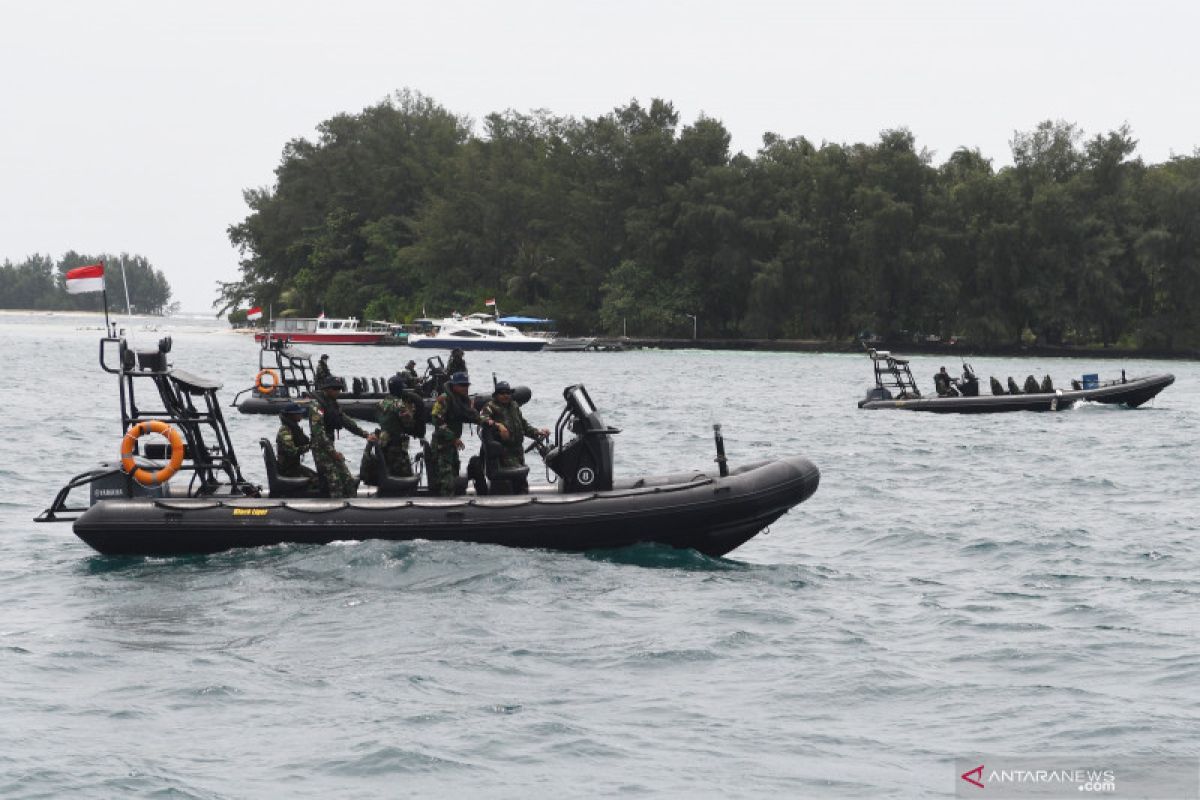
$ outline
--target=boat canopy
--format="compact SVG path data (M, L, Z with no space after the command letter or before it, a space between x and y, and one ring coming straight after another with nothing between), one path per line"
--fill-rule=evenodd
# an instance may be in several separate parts
M553 324L553 320L544 318L537 318L522 316L509 316L498 319L498 323L514 325L518 324L541 325L546 325Z

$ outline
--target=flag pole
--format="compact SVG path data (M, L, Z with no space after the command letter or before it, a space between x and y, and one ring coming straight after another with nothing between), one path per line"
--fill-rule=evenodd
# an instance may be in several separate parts
M103 300L107 335L111 337L115 337L115 333L109 319L109 313L107 297L107 281L102 276L103 294ZM100 260L102 275L104 275L104 261Z

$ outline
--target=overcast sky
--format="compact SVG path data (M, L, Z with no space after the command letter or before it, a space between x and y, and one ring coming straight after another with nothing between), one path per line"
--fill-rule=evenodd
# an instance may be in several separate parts
M1194 2L904 1L787 0L539 2L405 2L401 0L144 2L139 0L0 2L0 260L18 261L33 253L122 251L144 255L166 274L184 310L206 311L215 297L214 281L236 279L238 257L225 236L227 226L245 217L242 189L268 185L288 139L313 136L316 124L338 113L358 111L407 86L476 121L492 111L545 109L560 115L596 117L635 98L671 100L686 124L702 113L722 121L733 136L733 148L754 154L765 131L820 142L874 142L883 129L908 127L939 164L959 146L978 147L998 167L1010 163L1009 140L1047 118L1074 122L1090 136L1129 123L1149 164L1192 153L1200 142L1196 80L1200 73L1200 4Z

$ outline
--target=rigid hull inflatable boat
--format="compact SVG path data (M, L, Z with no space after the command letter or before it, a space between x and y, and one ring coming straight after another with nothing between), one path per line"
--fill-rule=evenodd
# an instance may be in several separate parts
M1077 389L980 395L977 380L969 366L964 365L964 377L952 396L923 396L917 387L907 359L897 357L886 351L870 350L875 376L875 385L858 405L865 409L896 409L942 413L995 413L1015 411L1058 411L1070 409L1078 402L1093 402L1138 408L1174 382L1172 374L1158 374L1136 378L1080 383Z
M269 335L262 339L259 355L259 368L254 385L237 393L231 403L240 413L278 415L290 403L308 404L317 387L310 353L294 349L286 338ZM388 396L387 377L364 377L341 378L344 393L339 397L339 406L346 415L368 422L377 422L378 403ZM425 373L411 389L425 398L427 410L449 376L440 355L428 358ZM527 386L514 387L514 400L523 405L532 395ZM483 394L473 396L475 407L482 408L491 395Z
M73 520L75 534L101 553L128 555L177 555L288 543L326 543L342 540L452 540L576 551L653 542L719 556L739 546L816 492L820 471L800 455L730 469L726 466L720 429L716 427L718 473L685 472L626 480L613 480L613 436L620 432L605 425L582 384L564 389L565 407L548 442L535 444L557 484L525 490L528 467L499 467L494 444L486 435L454 497L430 496L420 477L391 476L380 454L378 487L370 495L341 501L308 496L307 480L278 476L271 442L262 439L269 493L243 478L216 398L217 385L167 366L168 339L157 354L131 353L123 340L108 336L101 344L101 364L120 378L124 439L121 466L106 465L74 477L38 521ZM152 384L163 409L139 412L135 384ZM70 492L86 488L91 497L88 507L74 508L68 504ZM171 445L143 445L138 438L149 431L167 435Z

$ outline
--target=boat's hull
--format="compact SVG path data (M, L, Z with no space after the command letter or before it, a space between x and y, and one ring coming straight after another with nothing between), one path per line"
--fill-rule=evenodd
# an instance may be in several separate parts
M238 402L237 407L240 412L246 414L279 414L285 406L295 402L308 403L307 398L298 399L290 397L268 396L253 394ZM343 395L338 399L338 405L344 413L356 419L376 423L378 406L385 395L380 394L370 397L362 397Z
M333 333L273 332L269 334L272 339L285 339L294 344L351 345L372 345L380 343L383 339L388 338L388 334L376 333ZM258 332L255 336L256 341L261 343L268 334Z
M548 352L575 352L586 351L594 347L596 341L596 337L559 337L550 340L546 345L544 349Z
M424 336L414 334L409 336L407 344L411 347L448 350L458 348L467 351L520 351L533 352L542 350L545 346L547 339L506 339L501 337L472 339L468 338Z
M1121 405L1134 408L1144 404L1174 382L1174 375L1159 374L1089 389L1030 394L983 395L973 397L926 397L907 399L867 399L859 403L860 408L875 410L882 409L896 409L942 413L998 413L1016 411L1056 411L1067 410L1079 402L1092 402Z
M76 535L104 554L159 556L206 553L287 543L320 544L348 540L453 540L510 546L575 551L624 547L639 543L656 543L721 556L736 548L812 495L819 483L819 470L805 458L793 457L749 466L725 478L691 474L658 478L599 493L441 498L431 497L341 500L216 498L107 500L96 503L73 524Z

